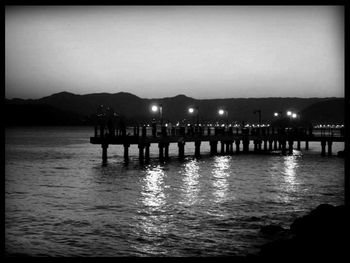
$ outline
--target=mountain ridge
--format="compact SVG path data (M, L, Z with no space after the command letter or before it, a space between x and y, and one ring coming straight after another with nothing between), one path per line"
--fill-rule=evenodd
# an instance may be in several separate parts
M6 123L20 123L22 118L20 112L25 110L25 106L31 105L31 111L35 106L42 105L47 105L39 107L51 107L50 112L54 112L55 118L61 120L60 115L65 116L72 115L76 116L68 123L73 124L75 119L77 124L91 124L93 118L99 105L101 104L111 107L118 113L133 122L147 122L153 118L158 116L153 114L150 110L150 104L157 103L163 105L163 117L165 121L177 122L182 120L189 121L193 121L195 117L189 115L187 111L188 107L193 106L199 107L199 119L204 122L215 121L223 121L217 114L218 108L225 108L228 112L228 121L244 122L257 122L258 118L254 111L260 109L262 114L262 122L270 122L274 121L273 112L292 110L307 118L307 121L332 121L332 117L337 122L344 120L344 111L341 110L344 105L344 98L331 97L319 98L279 97L255 98L234 98L212 99L197 99L181 94L171 97L145 99L128 92L108 93L93 93L80 95L65 91L37 99L5 99L5 111L10 113L8 117L11 121ZM320 103L310 110L304 113L302 112L315 103ZM33 119L41 117L39 116L33 116ZM327 101L336 101L328 104ZM35 123L41 122L35 119ZM10 112L15 110L16 114ZM26 122L28 124L28 113Z

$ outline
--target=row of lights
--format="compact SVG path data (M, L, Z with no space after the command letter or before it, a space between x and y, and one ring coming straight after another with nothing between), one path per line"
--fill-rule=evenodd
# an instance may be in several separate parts
M286 114L288 116L295 119L296 118L298 117L297 113L295 113L291 111L287 111ZM282 116L282 112L275 112L274 115L275 117L279 117Z
M162 104L158 105L152 105L151 110L154 112L159 112L157 111L161 112L162 110ZM197 114L199 112L199 108L197 106L196 108L190 107L188 110L189 113L192 114L197 110ZM221 108L218 110L218 114L220 115L224 115L225 113L228 114L228 111Z
M325 124L323 125L322 124L314 126L314 128L342 128L345 126L343 125L339 125L329 124L325 125Z
M162 104L158 105L152 105L151 109L153 112L157 112L159 111L161 115L162 113ZM295 119L296 118L298 117L297 113L295 113L291 111L288 111L286 112L287 116L288 116ZM228 111L224 109L220 108L218 111L218 114L222 116L223 115L225 114L227 118L228 112ZM197 110L197 114L199 113L199 109L197 106L196 108L190 107L188 110L189 113L192 114ZM282 112L275 112L274 115L276 117L282 116Z

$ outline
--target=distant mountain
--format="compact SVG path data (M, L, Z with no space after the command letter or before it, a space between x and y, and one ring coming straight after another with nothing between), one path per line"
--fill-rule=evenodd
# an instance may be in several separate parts
M149 121L154 117L158 118L150 110L151 103L158 103L163 105L163 119L168 121L175 122L186 119L195 121L196 117L189 115L187 111L189 106L195 106L199 107L199 117L201 121L216 121L220 119L217 112L220 107L225 108L228 112L228 121L258 122L258 115L253 113L255 110L260 109L262 114L262 122L271 122L274 120L273 113L277 111L283 111L292 110L301 114L305 120L310 121L323 120L328 121L332 120L339 123L344 121L344 99L340 98L246 98L212 99L199 100L183 95L179 95L174 97L147 99L143 99L129 93L121 92L113 94L107 93L98 93L82 95L78 95L67 92L62 92L35 100L11 99L5 99L5 125L73 125L92 124L97 110L98 106L102 104L113 108L119 115L124 116L129 123L134 122L145 122Z
M309 120L314 124L327 123L343 123L345 118L345 108L344 99L332 99L324 101L315 103L304 109L301 113L304 119Z

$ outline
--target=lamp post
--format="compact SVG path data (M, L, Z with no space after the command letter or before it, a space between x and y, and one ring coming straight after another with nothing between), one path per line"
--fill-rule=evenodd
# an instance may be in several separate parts
M162 108L162 104L158 104L160 105L152 105L151 108L152 112L157 113L155 112L159 112L159 114L161 126L163 125L163 117Z
M282 115L282 112L280 111L278 112L274 112L274 116L276 117L280 117L281 119Z
M225 115L226 121L226 127L228 124L228 111L222 108L221 107L218 111L218 114L221 116Z
M188 110L189 113L192 114L196 114L196 118L197 126L199 126L199 107L197 106L193 107L190 107Z

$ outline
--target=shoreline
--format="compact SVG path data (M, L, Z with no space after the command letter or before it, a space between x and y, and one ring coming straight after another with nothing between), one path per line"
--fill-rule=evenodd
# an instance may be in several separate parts
M276 259L280 260L314 258L312 259L335 258L343 258L349 254L348 250L349 242L349 221L348 208L344 205L335 206L328 204L321 204L305 215L294 220L288 230L278 225L269 225L261 227L260 231L263 236L270 237L271 241L260 246L260 250L257 255L249 255L246 257L255 257L265 259Z

